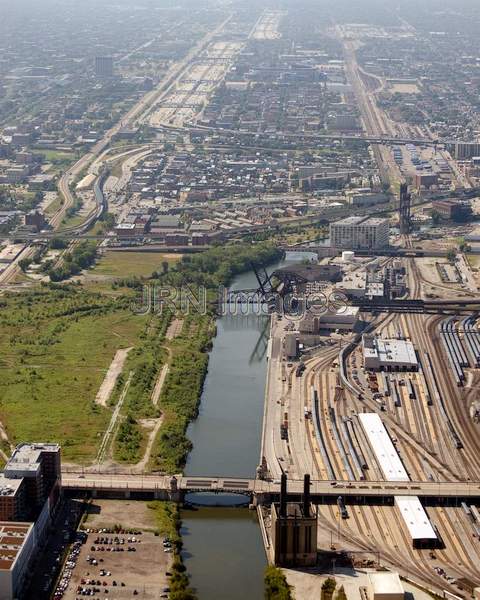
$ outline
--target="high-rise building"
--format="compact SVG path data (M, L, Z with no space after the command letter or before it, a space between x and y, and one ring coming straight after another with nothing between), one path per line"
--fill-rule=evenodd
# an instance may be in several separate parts
M402 183L400 187L399 210L400 233L404 235L410 233L411 225L411 195L408 191L408 187L406 183Z
M330 246L336 249L349 250L378 250L387 247L389 243L389 224L387 219L361 217L359 216L353 216L330 224Z
M27 582L32 563L45 538L56 511L61 492L61 468L60 447L55 444L22 444L17 447L0 475L0 599L11 600L21 597Z
M113 58L105 56L99 56L95 58L95 75L99 78L108 78L113 77L114 72L113 69Z

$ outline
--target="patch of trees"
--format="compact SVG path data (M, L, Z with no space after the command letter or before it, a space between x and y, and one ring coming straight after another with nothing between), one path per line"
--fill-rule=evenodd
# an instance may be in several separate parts
M205 287L209 289L214 289L222 285L227 286L234 277L243 272L250 270L252 262L259 267L267 265L281 258L284 253L271 243L260 243L255 245L249 244L228 245L212 248L202 253L194 255L184 255L181 260L176 266L159 274L161 281L174 286L180 286L186 283Z
M52 267L48 272L51 282L59 282L79 273L93 264L97 253L96 244L89 241L83 241L70 252L66 253L63 258L63 262L61 266L57 267Z
M142 435L135 419L130 414L122 422L117 433L115 448L115 455L118 460L125 461L131 461L136 459L140 450L142 442Z
M265 570L264 580L265 590L265 600L293 600L291 588L287 582L284 573L280 568L273 566L268 566Z

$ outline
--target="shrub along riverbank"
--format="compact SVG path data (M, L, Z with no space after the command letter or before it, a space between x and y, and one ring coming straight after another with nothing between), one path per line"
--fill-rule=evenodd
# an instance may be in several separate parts
M186 434L189 423L197 417L199 404L208 365L208 356L216 330L213 311L204 315L193 313L185 317L181 335L171 342L172 358L168 375L164 385L160 399L160 406L164 416L164 423L155 442L149 468L170 473L177 473L183 469L192 445ZM250 270L252 263L258 266L266 266L281 258L282 252L271 244L264 243L255 245L247 244L215 248L194 256L184 256L178 264L160 277L161 284L205 286L208 291L216 293L218 286L227 286L237 274Z

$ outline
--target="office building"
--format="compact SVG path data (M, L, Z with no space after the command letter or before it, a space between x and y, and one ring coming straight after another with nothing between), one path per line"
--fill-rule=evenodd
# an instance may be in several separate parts
M39 210L33 210L25 215L25 226L31 228L35 232L40 232L46 225L46 221L44 215Z
M113 68L113 57L99 56L95 58L95 73L96 77L101 78L108 78L113 77L114 73Z
M387 219L361 217L359 216L353 216L330 224L330 233L331 247L342 250L364 250L366 251L379 250L388 246L389 242L389 224Z
M453 145L453 152L455 159L460 160L465 159L469 159L480 155L480 142L458 142Z

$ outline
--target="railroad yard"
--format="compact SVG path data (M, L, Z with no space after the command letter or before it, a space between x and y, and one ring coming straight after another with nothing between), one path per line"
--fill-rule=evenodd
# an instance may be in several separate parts
M265 433L263 450L272 478L287 472L289 478L300 479L306 471L312 473L312 478L350 482L369 481L478 481L480 474L478 463L480 405L477 400L480 333L476 315L454 317L442 315L381 313L360 316L369 324L368 332L378 340L389 340L391 345L413 344L415 368L370 369L366 367L365 338L353 332L345 332L302 357L300 363L285 358L285 339L289 326L272 317L272 347L267 388L267 427L273 430L272 439ZM440 499L425 506L415 498L395 497L393 506L370 506L343 500L339 488L337 504L318 505L318 544L336 553L350 552L356 565L364 565L371 561L389 566L413 581L428 583L430 589L460 593L480 582L480 521L478 507L468 503L446 504ZM414 258L404 259L409 297L425 297L425 291L434 288L439 296L469 295L462 280L446 284L431 279L432 269L420 268Z

